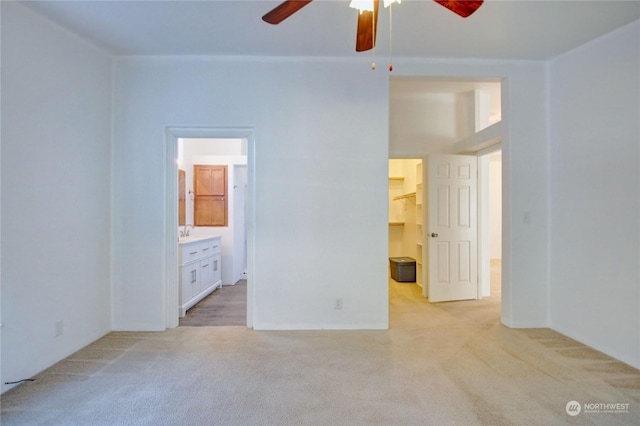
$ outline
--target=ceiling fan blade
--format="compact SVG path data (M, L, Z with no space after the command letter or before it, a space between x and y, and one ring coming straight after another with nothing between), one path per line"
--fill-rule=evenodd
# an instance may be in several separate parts
M313 0L287 0L282 3L270 11L262 17L262 20L266 22L274 25L278 24L289 17L302 8L311 2Z
M356 39L356 51L359 52L369 50L374 48L377 28L379 0L374 0L374 12L365 11L358 14L357 32Z
M483 0L473 1L475 0L433 0L436 2L452 11L457 14L465 18L472 14L483 4Z

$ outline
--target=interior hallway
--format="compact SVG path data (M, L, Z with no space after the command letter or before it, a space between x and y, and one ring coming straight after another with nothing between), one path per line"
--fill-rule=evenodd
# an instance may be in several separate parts
M390 282L390 330L316 331L253 331L243 327L183 327L156 333L113 332L36 376L34 382L26 383L2 395L2 425L44 424L139 425L257 425L266 424L291 425L524 425L633 425L640 416L640 371L548 329L510 329L500 324L499 298L494 296L482 300L431 304L422 298L416 285ZM585 403L627 403L625 412L566 414L566 404L572 400Z

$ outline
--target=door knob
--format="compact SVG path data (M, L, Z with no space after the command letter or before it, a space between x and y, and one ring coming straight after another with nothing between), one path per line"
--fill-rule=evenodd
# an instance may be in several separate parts
M436 238L438 237L438 234L434 232L435 233L431 233L431 237Z

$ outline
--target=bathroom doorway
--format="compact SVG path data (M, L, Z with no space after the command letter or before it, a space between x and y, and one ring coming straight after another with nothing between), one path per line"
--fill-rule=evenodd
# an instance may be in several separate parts
M222 287L204 292L190 304L194 303L180 319L179 326L217 326L246 325L246 278L247 274L246 253L246 196L248 192L247 173L247 140L243 138L178 138L178 159L179 175L184 175L184 179L179 179L183 186L179 191L179 209L184 208L184 223L179 224L179 235L195 237L219 236L222 250L221 263ZM211 203L216 210L214 216L219 216L220 224L202 222L211 215L207 213ZM220 196L201 195L207 183L219 188ZM184 288L179 294L184 298ZM206 199L221 199L212 202ZM198 202L204 198L204 202Z
M180 326L179 313L180 294L179 255L179 234L188 231L190 236L200 236L205 237L220 236L221 246L222 287L212 292L217 296L221 296L226 288L237 287L233 290L224 293L234 293L235 300L240 295L243 306L243 317L238 322L237 313L235 320L240 325L252 327L252 267L253 225L255 221L255 214L253 210L254 154L253 130L249 128L223 129L208 128L167 128L167 170L166 251L166 296L165 300L167 329ZM228 173L228 198L227 202L228 214L228 222L226 226L201 226L191 227L179 226L179 169L184 170L185 194L184 207L185 225L193 223L193 196L194 190L193 165L224 164Z

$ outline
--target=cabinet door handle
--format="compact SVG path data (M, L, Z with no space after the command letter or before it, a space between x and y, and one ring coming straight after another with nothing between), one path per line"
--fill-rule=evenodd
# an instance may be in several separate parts
M208 248L203 248L202 251L206 251L210 249L207 247Z
M205 268L209 266L209 264L204 264L206 265L202 265L202 268Z
M196 282L196 278L197 274L196 270L192 270L191 272L192 278L191 284L192 283Z
M216 270L217 272L218 268L218 261L216 260L214 260L214 270Z
M198 251L194 251L196 252L191 252L188 254L193 255L194 255L198 253Z

